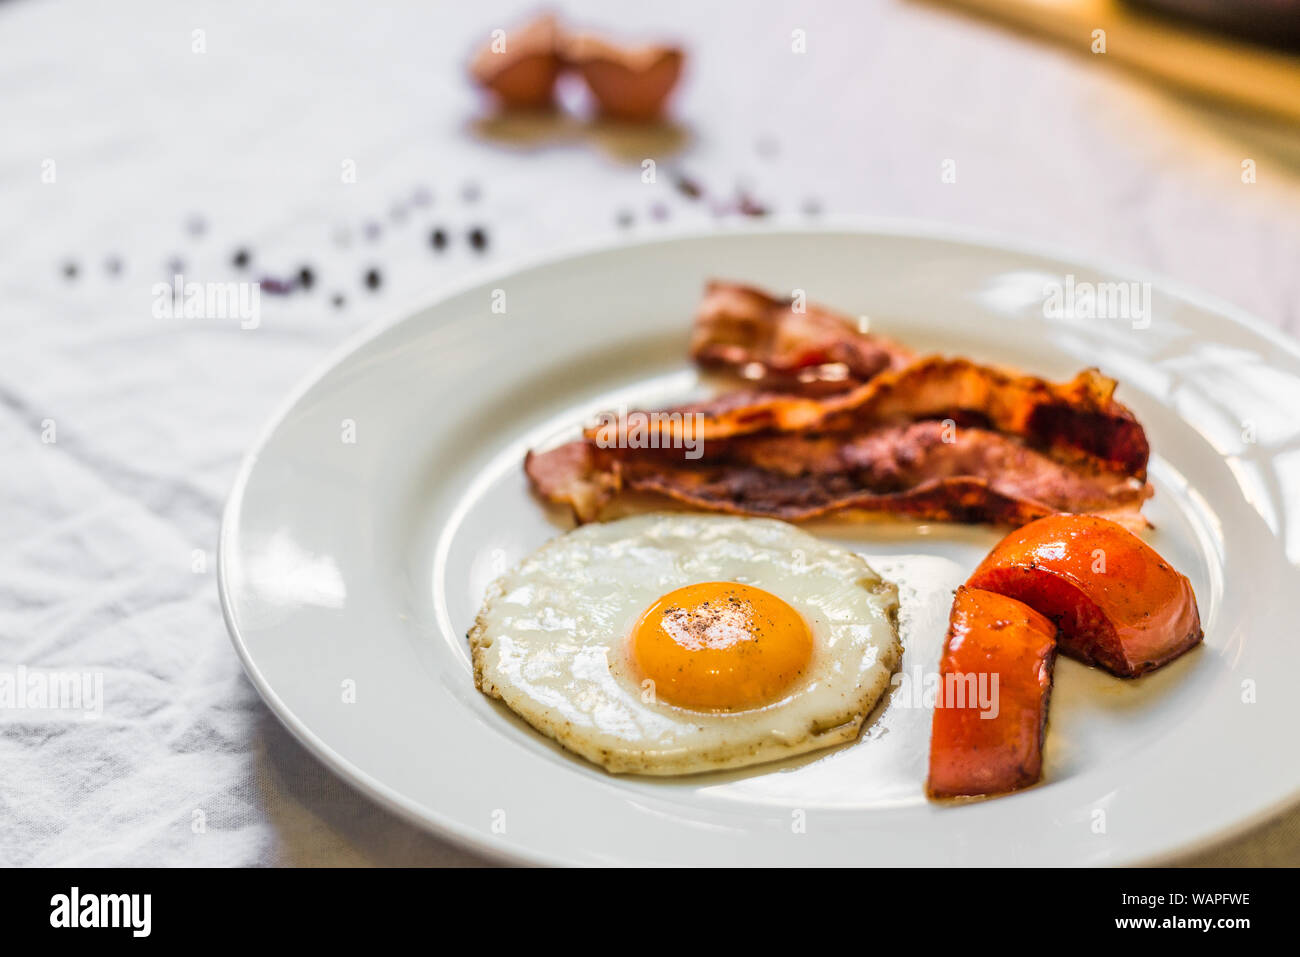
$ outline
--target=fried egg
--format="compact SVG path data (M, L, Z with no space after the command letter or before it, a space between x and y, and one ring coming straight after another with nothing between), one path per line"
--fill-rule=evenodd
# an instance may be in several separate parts
M754 764L854 740L902 656L896 628L897 594L858 554L822 541L782 521L725 516L660 513L583 526L551 541L492 585L469 636L476 686L568 749L614 773L683 774Z

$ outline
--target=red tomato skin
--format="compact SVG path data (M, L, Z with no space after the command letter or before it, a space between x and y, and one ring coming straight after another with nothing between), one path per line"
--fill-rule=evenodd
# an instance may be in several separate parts
M933 719L927 792L933 798L996 794L1026 787L1039 781L1056 646L1056 627L1044 616L1016 600L964 585L954 599L940 670L940 682ZM972 703L970 675L992 692L996 707L987 707L979 699Z
M1203 636L1195 595L1189 581L1140 538L1122 526L1098 516L1061 514L1039 519L1011 532L993 549L968 580L970 586L994 591L1025 603L1055 622L1061 653L1123 677L1135 677L1160 667L1202 642Z

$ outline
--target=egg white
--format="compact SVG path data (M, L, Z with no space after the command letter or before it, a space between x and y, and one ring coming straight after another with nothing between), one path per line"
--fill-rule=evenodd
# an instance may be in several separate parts
M554 539L492 585L469 637L476 684L483 693L498 698L535 728L581 756L615 773L681 774L750 765L853 740L886 687L903 651L897 636L897 589L881 579L861 557L776 520L676 513L656 513L581 527ZM706 581L737 582L763 589L783 599L801 614L811 629L814 647L810 665L780 700L751 710L701 713L659 701L640 685L631 660L630 635L639 617L661 596L680 587Z

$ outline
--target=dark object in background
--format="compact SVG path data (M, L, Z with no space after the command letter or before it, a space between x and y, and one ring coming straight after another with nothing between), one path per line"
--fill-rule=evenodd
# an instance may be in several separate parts
M364 277L364 281L367 288L373 291L378 289L382 283L382 276L377 268L371 268L366 273Z
M273 296L287 296L293 292L295 285L293 281L271 276L264 276L258 282L259 287L262 292Z
M741 189L737 191L736 210L743 215L751 217L763 217L769 213L769 209L745 190Z
M448 237L446 231L441 228L435 228L430 235L430 244L436 251L441 251L446 248L448 241Z
M1129 6L1187 21L1218 31L1288 50L1300 51L1300 0L1126 0Z
M313 270L307 266L302 266L298 272L297 279L298 285L305 290L309 290L313 287L315 280L315 276Z
M241 248L232 255L232 263L235 268L241 270L245 269L249 264L251 260L251 255L247 249Z
M702 196L704 191L702 186L695 180L684 174L677 174L674 179L674 186L681 194L691 199L698 199Z
M471 247L477 252L483 252L486 248L488 244L488 239L485 230L481 227L474 227L469 232L468 237Z

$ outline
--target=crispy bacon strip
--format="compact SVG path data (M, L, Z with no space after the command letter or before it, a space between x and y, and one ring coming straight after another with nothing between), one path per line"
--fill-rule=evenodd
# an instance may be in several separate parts
M683 414L650 419L645 429L655 445L670 446L688 438L704 443L767 430L780 432L861 430L876 424L932 418L984 424L992 430L1023 437L1030 445L1064 454L1080 453L1103 460L1109 466L1143 478L1150 449L1143 429L1130 410L1112 398L1116 383L1093 369L1084 370L1067 383L1057 383L972 362L935 356L922 359L902 369L883 373L850 392L821 399L762 392L727 393L715 400L666 410ZM597 429L588 429L586 438L598 439Z
M616 461L601 453L605 451L585 441L574 441L540 454L530 450L525 457L525 471L534 489L543 497L551 501L569 505L578 519L583 522L594 520L604 506L619 491L620 481Z
M690 354L703 366L732 371L766 389L796 392L807 395L843 392L863 383L882 372L903 367L913 359L913 352L890 340L860 330L854 320L811 303L796 313L791 299L776 299L753 287L717 280L710 282L696 315Z
M579 521L593 520L619 490L659 493L696 508L801 521L845 509L885 512L930 520L1019 524L1061 511L1136 513L1151 490L1144 482L1124 473L1062 462L1011 437L979 428L952 429L940 421L884 425L858 436L782 434L751 436L715 443L697 464L686 458L680 449L603 449L581 440L541 454L530 453L524 466L537 491L549 500L571 504Z
M1115 382L1090 368L1064 384L959 359L934 356L912 361L910 352L888 341L861 332L843 317L814 306L802 312L753 288L712 282L697 319L691 352L699 362L753 376L761 388L728 393L706 402L616 420L606 417L579 441L544 453L529 453L525 469L535 489L545 498L570 505L581 521L593 520L619 491L652 492L699 508L798 520L842 510L881 511L927 519L1021 524L1055 512L1101 512L1133 526L1141 523L1140 506L1151 491L1145 480L1150 446L1133 413L1114 399ZM831 365L843 370L830 392L805 374Z

